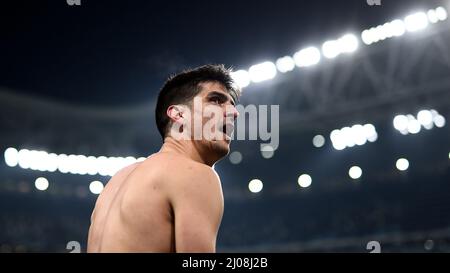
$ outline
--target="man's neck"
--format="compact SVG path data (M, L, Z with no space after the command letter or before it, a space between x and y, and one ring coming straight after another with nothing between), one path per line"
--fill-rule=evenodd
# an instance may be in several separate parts
M179 155L190 159L197 162L208 165L208 166L212 167L215 161L202 154L206 154L200 151L196 146L193 140L176 140L169 136L164 139L164 142L159 152L164 153L169 153Z

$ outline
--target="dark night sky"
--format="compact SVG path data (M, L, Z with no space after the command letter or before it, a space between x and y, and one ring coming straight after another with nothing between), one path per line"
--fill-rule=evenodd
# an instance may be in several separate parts
M369 7L365 0L269 1L263 0L219 1L213 0L167 1L81 0L81 6L68 6L65 0L39 1L15 1L5 1L0 6L0 87L12 88L16 92L30 93L78 104L93 105L130 105L154 98L167 75L186 67L191 67L211 62L247 69L251 65L293 53L302 47L312 45L320 46L323 41L352 31L358 33L364 29L407 14L419 7L433 8L444 2L436 0L382 0L382 7Z

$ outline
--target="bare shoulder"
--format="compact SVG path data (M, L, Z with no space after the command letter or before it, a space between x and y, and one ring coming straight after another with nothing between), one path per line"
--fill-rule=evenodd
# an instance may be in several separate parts
M157 154L153 155L141 163L133 173L129 179L133 180L138 183L132 183L140 189L135 194L147 194L146 191L154 191L155 188L160 190L160 194L162 194L172 201L175 196L188 194L193 197L200 195L203 193L211 195L215 198L222 199L222 191L220 179L214 169L206 165L181 156L165 153Z
M167 154L161 154L153 159L157 160L161 168L164 183L166 183L168 196L172 201L181 195L201 198L202 195L207 195L220 200L222 199L222 191L220 179L214 169L208 166L180 156Z
M220 181L219 177L214 169L204 164L199 163L193 160L181 156L170 154L164 153L166 154L160 153L162 154L156 154L150 158L146 160L142 166L142 168L147 168L151 169L161 176L162 176L167 180L172 181L175 183L180 182L185 180L189 180L200 181L209 181L219 183Z

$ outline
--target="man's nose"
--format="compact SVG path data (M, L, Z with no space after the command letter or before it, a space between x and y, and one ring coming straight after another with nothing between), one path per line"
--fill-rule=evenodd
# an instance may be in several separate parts
M239 112L237 110L235 106L227 106L225 113L224 111L225 118L230 117L228 118L233 118L233 120L237 119L238 115L239 117Z

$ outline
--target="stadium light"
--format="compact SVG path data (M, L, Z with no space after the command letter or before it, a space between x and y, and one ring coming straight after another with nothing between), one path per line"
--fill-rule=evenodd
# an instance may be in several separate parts
M303 174L298 177L298 183L300 187L305 188L309 187L311 185L312 181L312 179L310 175L306 174Z
M245 70L239 70L234 72L233 73L232 71L231 76L236 84L241 88L247 87L250 83L250 77L249 73Z
M284 73L291 71L295 68L295 62L293 58L289 56L284 56L286 57L279 58L276 62L276 66L279 72Z
M396 161L396 168L400 171L406 171L409 167L409 162L408 160L404 158L401 158Z
M249 182L248 187L251 193L259 193L263 188L263 184L261 180L257 179L253 179Z
M89 191L90 189L91 193L95 194L99 194L103 191L104 187L103 183L99 181L92 181L89 186Z
M272 79L276 76L277 72L277 69L274 63L267 61L262 63L251 66L249 69L250 80L255 83L257 83L268 80Z
M53 172L58 171L61 173L68 173L82 175L95 175L99 174L103 176L111 176L124 167L132 164L136 162L141 162L145 160L145 157L136 158L131 156L125 157L109 157L101 156L97 158L93 156L78 155L72 154L71 155L50 153L42 151L23 149L19 151L13 147L9 147L4 152L5 164L10 167L14 167L18 166L23 169L30 169L35 171L48 172Z
M443 7L439 7L435 9L435 11L437 18L439 21L443 21L447 20L448 16L447 10Z
M433 128L433 117L431 111L427 110L422 110L418 112L417 117L418 122L426 129L429 130Z
M344 53L350 53L356 51L358 48L359 44L358 40L356 36L352 34L347 34L338 39L339 40L334 40L326 41L322 46L322 54L327 58L331 59L335 58L341 54Z
M39 191L44 191L48 189L49 185L49 183L47 179L43 177L40 177L35 180L35 185L36 189L41 190Z
M315 47L309 47L295 53L293 57L289 56L285 56L278 59L275 64L271 62L266 62L251 66L249 70L239 70L231 73L232 78L239 87L243 88L248 86L251 82L255 83L272 79L276 76L277 72L285 73L294 70L295 65L299 67L308 67L319 63L322 55L329 59L333 59L344 53L350 53L356 51L359 46L360 40L366 45L370 45L390 38L402 36L407 32L415 32L426 28L430 23L434 24L448 19L448 11L443 7L439 7L425 12L418 12L407 16L403 19L396 19L374 27L362 31L359 38L353 34L347 34L338 39L324 42L320 50Z
M4 153L4 158L6 165L10 167L14 167L18 165L18 156L19 152L14 148L10 147L6 149Z
M437 126L435 127L441 128L445 126L446 122L445 118L441 115L438 115L433 118L434 124Z
M389 38L402 36L407 32L414 32L425 29L430 24L428 23L434 24L443 21L447 20L448 16L447 11L444 7L437 7L439 8L427 10L429 12L419 12L406 16L403 20L399 19L394 20L381 25L376 26L369 29L363 30L361 34L361 39L365 45L370 45Z
M404 135L411 134L416 134L420 132L422 127L428 130L432 129L435 125L438 129L444 127L446 123L445 117L441 115L434 109L429 110L421 110L417 113L416 118L413 114L403 115L398 115L394 117L393 122L394 128L398 131Z
M427 11L427 16L430 23L434 23L433 24L438 22L439 20L439 19L437 15L436 10L432 10L434 9Z
M424 29L428 26L429 23L428 18L426 13L422 12L419 12L406 16L404 20L406 29L406 30L410 32L415 32Z
M330 134L330 139L332 142L333 147L337 150L342 150L348 147L361 146L369 142L374 142L378 139L378 135L374 125L370 124L361 125L357 124L350 127L345 127L341 129L337 129L333 130Z
M319 50L315 47L309 47L299 51L294 54L294 58L295 64L299 67L306 67L318 64L319 63L321 59L321 55Z
M349 174L350 178L355 179L353 180L359 179L362 175L362 169L360 167L356 166L352 166L349 170Z

